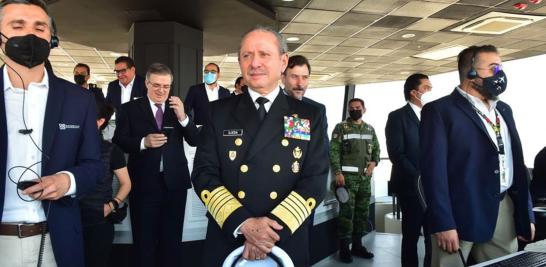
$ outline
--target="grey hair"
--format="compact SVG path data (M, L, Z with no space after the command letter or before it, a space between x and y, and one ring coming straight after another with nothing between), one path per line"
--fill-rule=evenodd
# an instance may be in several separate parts
M279 47L279 52L282 56L282 54L286 54L288 51L288 46L286 40L279 32L268 26L258 25L257 25L252 28L243 34L242 38L240 43L238 52L240 53L243 40L251 33L257 31L269 33L273 34L277 40Z
M171 70L167 65L160 63L152 63L148 68L147 72L146 73L146 80L149 81L152 74L161 75L170 75L171 79L171 84L173 81L173 75Z

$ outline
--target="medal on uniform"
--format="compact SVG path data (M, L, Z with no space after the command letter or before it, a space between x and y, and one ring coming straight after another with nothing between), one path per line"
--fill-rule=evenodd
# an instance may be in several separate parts
M296 159L300 159L302 156L302 151L300 147L298 145L295 149L294 147L293 154L294 158Z
M368 144L368 154L371 155L372 153L373 148L373 144Z
M236 138L234 142L236 146L241 146L243 142L241 138Z
M233 161L236 159L237 153L236 151L229 151L228 155L230 160Z
M300 165L298 161L296 161L291 165L291 169L293 173L299 173L300 169Z
M309 141L311 137L310 126L310 120L306 119L299 118L297 114L293 114L292 116L284 116L284 137L302 140Z

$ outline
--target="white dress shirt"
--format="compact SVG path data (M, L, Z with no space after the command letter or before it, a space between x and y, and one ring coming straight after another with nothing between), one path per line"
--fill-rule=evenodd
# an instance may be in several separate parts
M259 104L255 101L260 97L264 97L268 99L269 101L263 105L266 111L267 112L268 112L272 105L272 104L277 96L278 96L279 92L278 88L276 88L268 94L264 96L259 93L250 88L250 86L248 92L257 110L259 108Z
M421 120L421 112L422 108L418 106L413 103L408 101L408 103L412 109L415 113L419 121Z
M41 82L37 83L30 83L26 92L19 88L15 88L10 81L7 70L8 66L3 67L4 99L6 112L7 132L8 139L7 156L5 180L5 189L3 213L2 218L2 223L29 223L44 222L46 218L41 201L35 201L27 202L20 199L17 193L17 187L16 182L25 180L33 180L41 177L42 166L40 162L42 159L42 141L43 127L48 94L49 86L49 81L47 71L44 71L44 76ZM67 174L70 178L70 187L68 191L65 195L73 195L76 191L76 186L73 174L69 172L60 172ZM33 129L32 134L26 135L19 133L19 129ZM25 168L16 168L9 172L10 169L15 166L23 166L27 167L31 166L29 171L24 172ZM23 96L25 97L24 104L24 123L22 118L23 106ZM25 199L30 200L29 196L20 195ZM30 137L36 142L35 146Z
M155 115L158 110L158 108L153 101L152 101L148 98L152 112L155 119ZM186 115L185 119L179 122L182 127L186 127L189 122L189 119L187 115ZM140 148L141 151L147 149L147 148L145 145L145 137L144 137L141 139ZM160 172L163 172L163 156L161 157L160 166ZM163 112L164 114L165 108L165 103L162 103L161 106Z
M500 193L504 192L513 184L513 158L511 146L511 137L506 123L501 114L497 110L497 113L500 119L501 135L504 146L504 155L499 155L499 170L501 179L500 184ZM495 113L498 100L488 100L489 104L489 108L478 98L467 93L459 87L457 87L458 92L462 94L468 101L488 118L492 122L496 125L496 117ZM483 117L478 114L478 115L488 132L490 138L497 148L498 151L498 142L494 130Z
M211 102L219 99L219 85L220 84L216 83L216 87L212 88L207 84L205 82L205 87L207 95L209 102Z
M121 88L121 104L127 103L127 102L131 101L131 94L136 75L135 76L130 83L125 86L120 82L119 83L119 84Z

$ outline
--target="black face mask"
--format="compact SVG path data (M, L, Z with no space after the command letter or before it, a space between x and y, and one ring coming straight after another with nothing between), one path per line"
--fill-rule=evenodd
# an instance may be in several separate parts
M500 94L502 94L506 90L507 86L507 78L505 73L500 69L496 74L490 77L485 78L479 77L482 81L482 85L476 84L478 83L473 82L475 89L486 98L492 100L496 100Z
M76 84L81 86L86 82L85 77L87 76L80 74L76 75L74 75L74 80Z
M362 111L360 110L350 110L349 113L351 119L355 121L360 119L362 116Z
M10 38L1 33L0 34L6 38L7 38L7 42L5 44L5 53L10 59L19 64L31 68L41 64L45 62L49 55L50 51L50 45L48 41L37 36L33 34L29 34L24 36L14 36Z

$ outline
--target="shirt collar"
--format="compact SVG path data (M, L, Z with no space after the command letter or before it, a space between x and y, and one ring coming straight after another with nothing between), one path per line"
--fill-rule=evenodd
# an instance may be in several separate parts
M46 69L44 67L44 75L41 81L37 83L35 82L31 82L27 87L28 89L30 85L34 85L38 88L49 89L49 84L48 73ZM4 91L6 91L11 88L15 89L14 88L9 78L8 72L7 70L8 66L4 65L3 70L3 75Z
M204 83L207 90L213 90L211 91L219 90L219 86L218 82L217 82L215 87L213 88L211 88L208 84Z
M416 114L421 112L422 108L409 101L407 102Z
M276 88L276 89L271 91L271 92L264 96L263 96L257 92L253 89L249 87L248 90L250 96L253 102L256 103L257 98L262 97L264 97L269 100L269 103L273 103L275 99L280 92L280 90Z
M147 97L149 101L151 107L156 107L156 103L152 101L149 97ZM164 104L166 103L161 103L162 110L164 108Z
M131 89L133 85L136 77L136 74L131 81L127 86L124 86L119 80L118 78L118 82L121 88L126 88L131 87Z
M490 112L496 108L496 103L497 105L498 100L487 100L489 103L489 108L484 104L482 100L477 97L473 96L469 94L463 90L458 86L457 85L456 89L461 95L469 101L472 105L480 110L484 110L488 112Z

